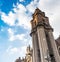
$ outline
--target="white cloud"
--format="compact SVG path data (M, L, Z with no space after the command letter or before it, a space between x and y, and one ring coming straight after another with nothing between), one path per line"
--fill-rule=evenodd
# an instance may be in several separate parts
M27 40L25 38L25 34L18 34L14 37L18 40L18 39L21 40L25 40L23 41Z
M15 34L14 30L10 28L8 29L9 39L11 41L19 40L24 41L26 42L27 40L26 36L27 36L26 32L25 34Z
M39 0L34 0L30 2L31 3L26 6L26 7L29 12L33 13L35 10L38 4Z
M17 19L19 22L18 24L15 25L24 27L25 29L29 29L30 28L30 22L29 21L31 20L31 16L29 16L29 14L27 16L26 11L27 11L26 7L24 7L22 4L19 4L17 7L17 8L12 9L15 10L17 16ZM18 8L18 9L17 8Z
M10 12L9 13L8 15L3 12L2 11L1 19L6 23L11 26L13 26L15 22L16 18L16 15L14 13Z
M17 13L25 13L26 11L25 5L24 7L22 4L20 4L16 7L18 8L14 8L17 10Z
M28 11L32 13L34 12L34 10L36 7L34 4L33 0L31 3L26 6Z
M13 35L14 34L12 29L10 28L9 27L8 31L10 35Z
M20 2L24 2L26 0L19 0Z
M11 26L20 26L26 29L30 29L30 22L28 22L32 19L31 18L30 14L27 14L26 11L27 11L26 7L21 4L18 4L17 7L15 5L13 9L11 9L15 12L14 14L11 10L8 14L6 14L3 12L2 11L1 18L5 23L6 23ZM16 25L15 23L17 19L18 21L18 23Z
M15 46L15 48L10 48L12 49L7 50L8 53L9 51L10 50L10 54L14 54L18 52L18 50Z
M14 32L10 27L8 30L9 38L10 42L11 41L15 40L14 33Z
M22 46L18 48L19 47L15 47L9 46L7 50L6 51L9 56L11 55L15 55L18 56L19 54L19 57L24 57L25 55L27 46Z

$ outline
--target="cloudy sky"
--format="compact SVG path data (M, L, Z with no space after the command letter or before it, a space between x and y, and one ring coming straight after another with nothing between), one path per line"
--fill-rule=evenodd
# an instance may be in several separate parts
M34 11L36 8L37 7L46 13L46 16L50 17L49 18L50 23L54 29L54 32L53 32L55 39L60 35L60 0L55 1L57 0L0 0L0 62L14 62L16 58L17 59L19 57L24 57L26 52L26 48L30 43L30 45L32 44L30 34L29 36L31 28L30 23L31 18L32 20L32 15L34 12Z

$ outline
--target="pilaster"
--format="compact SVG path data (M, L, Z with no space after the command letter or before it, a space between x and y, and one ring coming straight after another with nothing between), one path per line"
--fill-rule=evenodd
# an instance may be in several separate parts
M32 37L33 41L32 39L33 47L33 62L40 62L39 54L39 50L38 39L36 32L34 33L32 33Z
M42 25L41 27L37 27L38 38L39 42L39 46L41 58L41 62L48 62L46 59L47 55L47 52L48 48L45 35L44 28Z
M52 30L49 30L48 34L50 39L51 45L53 50L54 56L56 62L60 62L59 52L58 54L58 52L56 43L53 36Z

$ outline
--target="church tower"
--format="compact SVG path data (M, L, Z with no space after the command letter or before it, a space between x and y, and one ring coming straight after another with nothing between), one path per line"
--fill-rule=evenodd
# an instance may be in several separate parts
M49 23L49 21L48 17L46 17L44 12L43 12L39 9L37 8L32 16L33 16L33 19L31 21L31 27L32 25L31 33L30 34L32 38L33 50L33 62L60 62L60 58L59 55L56 44L54 38L53 34L53 30Z

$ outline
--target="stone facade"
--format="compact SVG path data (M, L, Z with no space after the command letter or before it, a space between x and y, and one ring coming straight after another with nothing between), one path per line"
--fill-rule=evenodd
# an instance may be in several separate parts
M59 57L60 53L60 36L59 38L55 40L53 34L53 29L50 24L49 21L48 17L46 17L44 12L43 12L39 9L37 8L32 16L33 16L33 19L31 21L31 25L32 29L31 27L31 33L30 34L32 38L33 51L30 47L31 46L27 47L27 51L26 55L24 59L20 59L19 57L19 61L18 59L14 62L20 62L18 61L22 62L60 62L60 55Z

